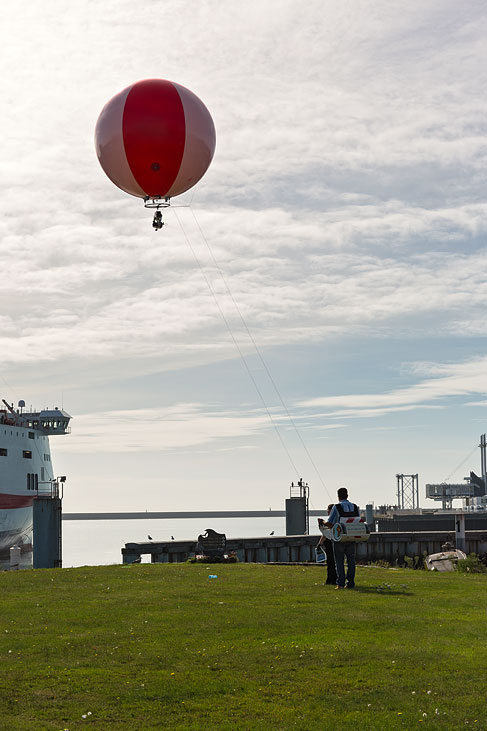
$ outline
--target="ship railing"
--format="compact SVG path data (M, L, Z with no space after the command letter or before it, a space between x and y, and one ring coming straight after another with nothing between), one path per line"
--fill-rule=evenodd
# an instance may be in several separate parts
M290 498L307 498L309 495L309 485L304 483L300 480L295 486L294 482L290 487Z
M62 492L62 484L57 480L51 480L39 482L36 491L37 496L41 497L52 498L56 498L60 497L60 492Z

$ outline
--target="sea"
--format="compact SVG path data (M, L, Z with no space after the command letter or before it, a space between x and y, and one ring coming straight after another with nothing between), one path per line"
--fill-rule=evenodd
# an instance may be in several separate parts
M244 538L268 536L273 530L275 535L285 535L285 517L254 518L214 518L150 519L97 520L64 520L62 524L62 567L71 567L118 564L122 563L121 549L129 542L146 542L149 535L154 541L187 540L194 540L208 528L224 534L229 538ZM150 562L150 555L142 555L142 562Z
M122 564L121 550L128 542L146 542L151 536L152 541L193 540L210 528L231 538L265 537L273 533L277 536L285 536L285 516L275 517L228 518L137 519L91 520L62 520L62 566L66 568L90 566ZM22 553L20 568L32 568L32 553ZM9 570L10 560L0 560L0 570ZM318 534L318 528L314 531L312 527L317 519L310 516L310 532ZM150 563L150 554L141 556L142 563Z

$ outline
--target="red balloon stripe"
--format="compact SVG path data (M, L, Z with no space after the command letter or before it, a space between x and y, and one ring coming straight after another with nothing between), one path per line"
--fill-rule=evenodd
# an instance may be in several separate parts
M128 164L136 181L149 197L163 197L167 194L179 171L185 147L185 119L183 106L177 90L169 80L150 79L136 84L131 88L126 99L123 114L123 142Z

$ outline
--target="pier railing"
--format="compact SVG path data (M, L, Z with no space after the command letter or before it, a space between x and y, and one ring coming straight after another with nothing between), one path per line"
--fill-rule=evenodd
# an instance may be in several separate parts
M47 481L39 482L36 490L35 490L37 497L52 498L58 498L63 496L60 493L60 483L56 480Z

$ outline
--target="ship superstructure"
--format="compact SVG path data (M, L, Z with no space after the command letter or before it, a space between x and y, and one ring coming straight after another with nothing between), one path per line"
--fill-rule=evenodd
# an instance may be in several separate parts
M70 415L58 408L35 411L24 411L25 403L20 401L17 411L3 399L4 408L0 409L0 556L5 556L12 545L20 545L26 548L32 543L32 510L33 498L38 494L52 489L55 480L51 458L49 439L51 435L69 433Z

